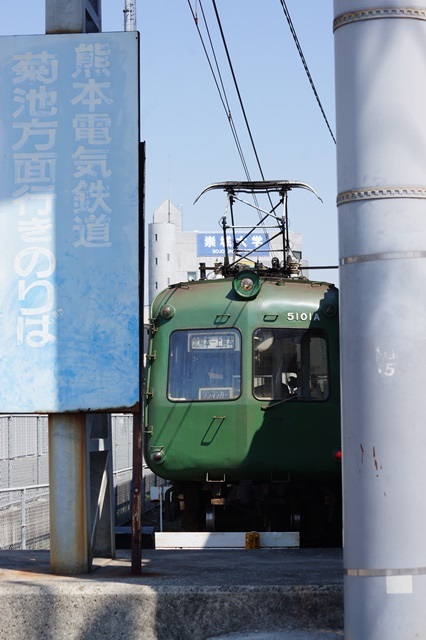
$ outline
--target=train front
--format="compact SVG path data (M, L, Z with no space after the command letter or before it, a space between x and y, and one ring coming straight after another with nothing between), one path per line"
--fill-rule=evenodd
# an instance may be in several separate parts
M323 534L340 510L340 419L338 331L338 293L335 286L299 278L263 277L247 269L234 277L183 283L170 287L156 298L152 310L150 349L148 355L145 428L145 459L154 473L173 482L175 498L185 513L185 527L189 529L219 528L271 530L299 529L308 540Z

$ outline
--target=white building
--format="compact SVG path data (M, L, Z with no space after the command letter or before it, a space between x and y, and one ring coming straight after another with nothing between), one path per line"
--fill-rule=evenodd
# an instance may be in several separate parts
M182 230L182 212L169 200L165 200L162 205L155 210L153 217L153 222L148 225L148 293L150 305L157 294L171 284L199 278L199 263L206 263L206 267L213 267L216 261L223 261L224 251L224 242L223 233L218 229L212 232L206 232L194 231L186 232ZM298 259L302 259L302 234L290 232L289 236L293 252ZM246 240L246 248L249 250L266 240L266 234L259 230L249 235ZM278 238L270 243L269 250L263 256L261 261L265 264L270 264L271 256L282 247L282 240Z

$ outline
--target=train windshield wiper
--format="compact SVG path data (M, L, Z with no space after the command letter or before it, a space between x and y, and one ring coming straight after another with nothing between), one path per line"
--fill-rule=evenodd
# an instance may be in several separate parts
M292 396L292 397L281 400L269 405L263 406L261 406L261 410L264 411L271 409L275 407L284 403L289 402L294 400L298 400L299 396L297 395Z

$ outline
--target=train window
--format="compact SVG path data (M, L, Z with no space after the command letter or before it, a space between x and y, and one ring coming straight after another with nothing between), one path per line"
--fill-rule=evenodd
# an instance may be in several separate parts
M239 397L241 385L241 335L236 329L223 329L215 330L207 329L205 330L183 330L175 331L171 336L170 344L169 365L168 398L174 401L208 401L231 400Z
M329 379L326 334L322 330L286 329L268 329L256 329L253 335L253 394L257 399L284 400L294 398L302 400L317 401L326 400L329 395Z

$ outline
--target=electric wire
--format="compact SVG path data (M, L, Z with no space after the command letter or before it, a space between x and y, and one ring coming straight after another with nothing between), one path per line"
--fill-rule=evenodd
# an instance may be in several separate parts
M195 9L195 13L192 7L190 0L187 0L199 36L217 89L229 123L247 179L251 180L250 173L244 155L231 112L213 43L201 0L196 0ZM215 0L212 0L214 10L223 45L244 120L261 177L265 180L264 174L251 130L232 62L219 15ZM200 8L202 15L204 24L213 58L216 71L211 60L199 26L197 10L197 3ZM257 209L260 222L260 226L264 226L262 217L258 201L256 194L253 194L253 199ZM247 233L240 241L241 244L251 234ZM268 198L272 209L273 205L269 192ZM235 230L234 231L234 245L236 245Z
M239 100L240 106L246 126L252 146L253 150L262 179L265 180L264 174L261 165L248 120L237 81L224 34L222 27L215 0L212 0L212 2L221 36L226 55L236 91Z
M285 2L285 0L280 0L281 5L297 49L306 73L312 89L318 104L327 127L332 138L334 143L336 144L336 140L324 110L310 72L298 38L289 12Z
M232 116L231 111L214 46L201 0L196 3L196 8L195 13L189 0L188 0L188 4L191 12L212 74L234 138L247 180L251 181L250 173L239 138L235 124ZM214 62L214 66L211 60L199 26L199 22L197 12L197 4L199 4L212 55ZM239 93L240 102L244 112L246 122L248 127L248 121L242 103L241 96ZM256 194L252 195L257 208L259 206ZM250 234L247 233L239 242L241 245ZM238 245L235 235L235 231L233 228L234 246ZM263 170L260 168L262 179L264 179ZM234 83L236 83L236 79L232 69ZM230 61L229 51L227 55L229 63ZM221 30L222 38L224 40L223 30ZM253 143L253 139L250 131L250 136ZM269 194L268 195L269 199L272 204ZM259 219L261 216L258 211ZM216 13L218 19L217 8ZM257 156L255 147L254 148ZM214 67L216 68L216 73Z
M187 0L191 12L206 56L221 100L226 113L247 179L251 180L248 168L231 113L214 48L201 0L195 0L196 11L192 10L191 0ZM262 179L265 180L263 171L254 141L244 106L227 45L216 4L215 0L212 0L212 2L226 55L243 116L252 147ZM324 120L334 143L336 144L336 140L319 97L294 27L291 17L284 0L280 0L283 11L286 18L300 57L311 86ZM198 3L202 13L205 26L220 82L220 87L217 79L198 24L197 5ZM261 214L256 195L252 194L258 211L259 219L261 218ZM290 243L287 235L287 251L290 249ZM268 196L271 207L273 206L269 192ZM287 234L289 230L287 221ZM235 241L235 231L234 233L234 243ZM249 235L248 233L243 240Z
M191 12L193 17L202 46L208 62L209 67L211 72L230 127L247 180L251 180L249 171L231 112L225 89L213 44L201 1L199 3L203 18L204 25L207 33L216 69L216 73L199 26L198 15L193 9L190 0L187 0Z
M212 0L212 3L216 17L217 22L226 56L238 98L241 110L252 147L257 164L262 180L265 180L264 172L262 168L257 150L253 137L244 105L239 87L234 70L230 55L219 14L215 0ZM258 200L256 194L253 194L253 199L257 207L258 205ZM271 196L268 192L267 196L269 200L271 208L273 207ZM259 210L258 212L259 220L261 221L262 216ZM242 241L243 242L249 234L247 234Z

